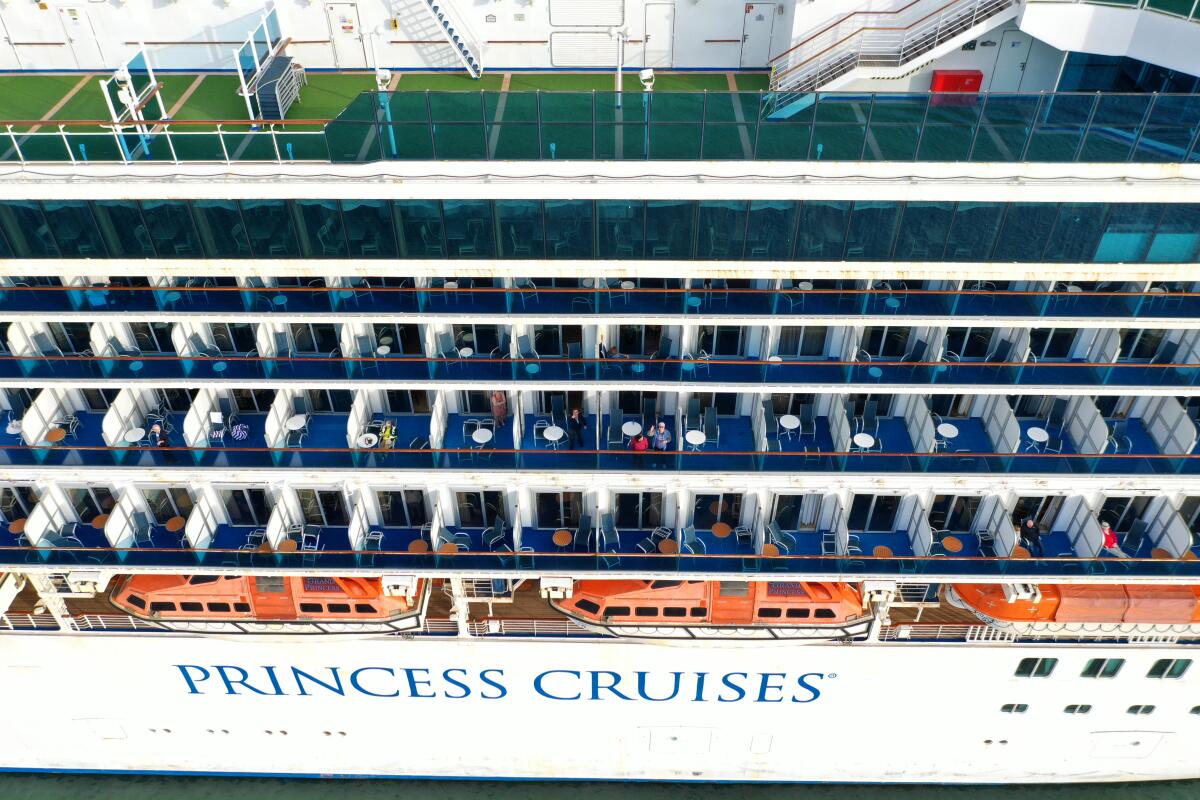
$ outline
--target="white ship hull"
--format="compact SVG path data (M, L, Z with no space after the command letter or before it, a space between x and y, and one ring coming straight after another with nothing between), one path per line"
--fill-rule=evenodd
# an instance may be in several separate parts
M1176 681L1145 678L1154 659L1187 655L1177 647L978 644L824 644L696 643L688 648L645 642L435 638L360 640L242 636L235 639L149 634L5 635L0 698L8 721L0 735L0 769L313 776L750 781L919 782L1084 782L1200 777L1200 728L1192 673ZM1127 664L1115 681L1079 678L1086 660L1100 657L1126 658ZM1014 678L1017 661L1033 655L1060 659L1048 679ZM1090 715L1065 714L1067 703L1090 703ZM1126 713L1132 704L1155 705L1148 717ZM1001 713L1009 702L1029 705L1024 714Z

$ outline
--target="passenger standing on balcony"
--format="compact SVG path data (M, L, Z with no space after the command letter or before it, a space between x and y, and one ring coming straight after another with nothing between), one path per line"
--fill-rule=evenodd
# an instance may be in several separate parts
M397 438L397 430L394 422L390 420L386 420L383 425L380 432L380 440L382 448L387 449L393 449Z
M654 450L666 452L670 447L672 437L666 426L665 422L659 421L653 433L652 444Z
M630 449L636 452L642 452L648 450L650 445L650 440L642 432L638 432L630 441Z
M1117 535L1108 522L1106 521L1100 523L1102 538L1102 549L1109 554L1119 558L1128 558L1129 556L1119 547Z
M583 434L587 427L586 419L582 415L581 409L575 407L567 421L568 445L568 449L585 449Z
M493 391L490 398L491 410L496 429L503 427L506 424L508 411L507 404L507 397L504 391L498 389Z
M1025 547L1029 550L1030 554L1037 558L1042 558L1044 554L1043 548L1040 538L1040 531L1037 523L1035 519L1031 517L1027 517L1022 520L1020 528L1020 538Z

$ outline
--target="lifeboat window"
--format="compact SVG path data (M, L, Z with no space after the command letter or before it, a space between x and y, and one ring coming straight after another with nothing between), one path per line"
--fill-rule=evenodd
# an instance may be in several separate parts
M197 612L205 610L204 609L203 603L197 602L180 602L180 609L183 611Z
M243 612L248 613L251 609L249 603L242 602L234 603L234 610L238 612Z
M1040 678L1049 677L1053 671L1057 663L1058 659L1054 658L1026 658L1020 660L1015 675L1018 677L1036 677Z
M1025 713L1028 709L1028 705L1021 703L1019 704L1006 704L1001 707L1001 713Z
M1064 707L1064 713L1069 714L1085 714L1090 713L1092 706L1088 704L1071 704Z
M360 604L355 604L354 609L356 613L364 613L371 614L376 613L375 607L369 604L359 603Z
M1153 705L1132 705L1127 710L1127 714L1140 715L1148 715L1153 713L1156 707Z
M211 602L207 604L208 611L222 613L227 613L231 611L231 607L229 603L221 602Z
M659 610L655 607L635 607L635 616L640 617L653 617L658 616Z
M1155 662L1151 669L1147 674L1147 678L1168 679L1179 679L1184 675L1192 663L1192 659L1160 659Z
M687 613L687 609L680 607L663 607L663 616L668 617L685 617Z
M789 618L809 618L810 614L810 609L806 608L790 608L786 610L786 616Z
M1113 678L1119 673L1125 661L1124 659L1090 659L1087 663L1080 677L1091 678Z
M319 613L323 611L323 607L321 603L302 602L300 605L300 611L307 613Z
M719 592L720 596L731 597L746 597L749 593L749 583L742 581L721 581L719 585Z
M814 610L814 617L818 619L831 619L837 617L833 609L825 608L818 608Z
M189 577L188 583L191 585L200 585L217 582L221 580L222 576L208 575L193 575Z
M150 607L150 613L165 611L176 611L176 604L173 602L163 602L151 602Z
M779 618L782 614L782 609L778 608L765 607L758 610L758 616L761 618Z
M630 607L620 606L616 606L614 607L606 607L605 612L607 616L630 616Z
M351 609L350 604L346 603L330 603L328 607L329 612L334 613L350 613Z
M579 599L575 601L575 607L580 610L589 613L595 613L599 611L600 607L597 603L587 599Z
M707 614L707 609L703 607L693 607L689 609L689 615L692 617L705 617Z
M146 601L141 596L134 594L129 594L126 600L132 605L141 609L146 609Z
M681 585L683 581L676 581L656 580L651 583L649 588L653 590L676 587Z

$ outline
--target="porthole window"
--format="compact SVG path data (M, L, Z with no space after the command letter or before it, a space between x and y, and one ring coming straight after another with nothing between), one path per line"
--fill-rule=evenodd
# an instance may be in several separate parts
M1015 675L1018 677L1035 677L1040 678L1049 677L1053 671L1058 661L1058 658L1023 658L1019 663Z
M1064 707L1064 713L1069 714L1088 714L1092 710L1092 706L1087 704L1071 704Z
M1005 704L1000 709L1002 713L1025 713L1028 709L1028 705L1021 703L1019 704Z
M1125 659L1090 659L1085 666L1081 676L1087 678L1113 678L1119 673L1125 662Z
M1127 713L1135 715L1148 715L1153 713L1155 709L1155 705L1132 705L1127 709Z
M1147 678L1162 679L1179 679L1186 673L1192 662L1192 659L1161 659L1156 661L1147 674Z

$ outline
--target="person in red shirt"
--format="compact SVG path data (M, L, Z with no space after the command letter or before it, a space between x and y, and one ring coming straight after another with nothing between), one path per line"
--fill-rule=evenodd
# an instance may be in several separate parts
M1110 555L1120 558L1128 558L1129 556L1119 547L1117 534L1111 527L1109 523L1105 521L1100 523L1102 538L1102 550Z
M631 438L630 447L631 450L641 452L649 449L650 441L643 433L640 432Z

